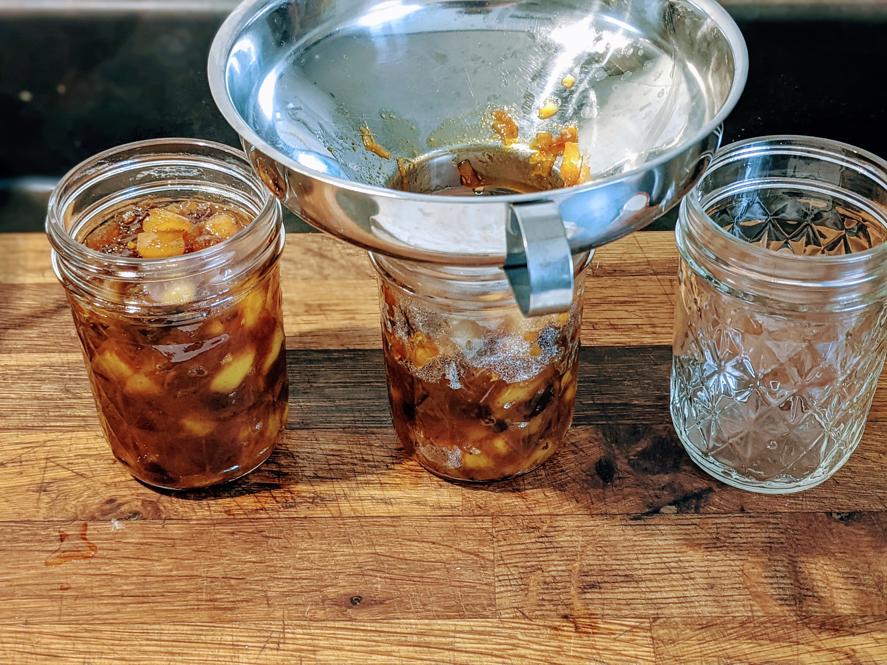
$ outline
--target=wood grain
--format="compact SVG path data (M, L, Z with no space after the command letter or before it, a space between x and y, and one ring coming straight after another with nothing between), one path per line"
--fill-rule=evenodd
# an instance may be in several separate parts
M123 625L150 617L157 622L251 622L270 618L291 621L502 618L520 620L597 619L687 617L687 599L691 597L695 616L760 617L887 615L887 560L879 549L887 522L881 514L867 513L846 521L810 513L772 517L675 516L626 521L608 517L380 518L321 520L300 518L210 519L197 522L132 521L124 524L66 523L47 525L7 522L1 550L7 583L0 590L0 624L28 619L38 624L65 623L65 602L76 608L78 621Z
M846 519L859 512L882 511L887 505L887 482L884 471L887 460L887 425L871 425L859 449L838 476L808 492L776 499L744 492L718 483L697 469L684 454L669 425L574 427L559 453L539 471L510 483L473 489L440 481L406 458L391 429L344 433L331 430L288 430L268 463L242 482L230 486L186 495L161 494L134 482L113 458L98 428L81 432L0 432L0 520L61 521L199 520L217 517L262 517L267 516L356 517L508 515L604 515L646 517L650 515L826 512Z
M188 665L227 662L243 665L292 665L297 662L318 665L341 665L346 662L373 665L410 664L447 665L542 665L574 662L586 665L643 665L655 663L653 647L647 620L530 622L477 619L469 621L421 620L322 622L283 621L249 624L128 624L120 627L93 626L85 643L81 627L66 625L32 627L20 625L4 626L0 646L0 660L14 663L35 655L54 658L52 662L97 665Z
M50 245L45 235L38 233L2 233L0 237L0 255L4 260L0 262L0 284L29 284L52 283L56 281L50 262Z
M670 424L667 395L677 258L671 233L644 233L613 244L596 253L588 279L576 423L559 453L539 471L509 483L477 488L444 483L405 458L390 425L380 347L375 282L364 253L320 235L291 235L282 261L291 395L291 422L270 462L240 483L198 492L160 494L132 480L111 455L100 431L65 297L49 266L47 242L42 235L0 234L0 332L0 604L0 663L324 663L593 664L640 663L692 664L887 663L887 392L879 390L863 443L842 471L818 488L796 496L770 497L745 493L718 483L698 470L683 452Z
M840 617L791 619L773 618L737 621L733 618L716 617L697 619L657 619L653 621L653 632L656 648L656 661L662 663L679 663L683 665L708 665L712 663L741 663L745 665L855 665L862 663L887 663L887 619L883 616L876 617L854 616Z
M270 617L298 621L402 618L431 619L495 617L493 555L490 518L320 520L300 518L210 519L195 522L171 521L129 521L121 524L67 523L4 523L4 540L0 548L6 583L0 589L0 624L27 619L39 624L64 623L66 602L84 623L125 624L150 618L158 623L259 621ZM82 552L84 557L55 565L64 552ZM93 556L85 555L89 546L95 547Z
M686 617L690 598L694 615L734 616L887 615L887 557L884 552L887 518L883 513L859 513L848 519L818 514L705 516L685 515L658 516L627 521L600 517L503 517L495 519L496 579L497 606L501 618L543 619L567 614L583 617Z

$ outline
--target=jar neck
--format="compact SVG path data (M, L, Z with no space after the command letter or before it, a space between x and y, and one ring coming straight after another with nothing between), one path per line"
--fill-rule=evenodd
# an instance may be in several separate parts
M719 153L698 185L682 202L676 233L677 248L693 270L717 283L724 290L746 300L765 300L776 306L799 308L853 309L887 297L887 243L856 253L833 256L803 256L771 250L736 237L720 226L708 213L727 197L752 193L777 184L783 188L819 192L837 202L849 201L887 229L887 164L875 156L837 142L801 137L758 139L731 145Z
M430 302L446 303L450 306L474 309L497 309L518 307L508 280L502 268L491 266L470 267L466 266L452 266L396 259L381 254L370 252L370 260L382 280L396 287L401 291L413 297ZM581 292L585 275L594 252L585 252L573 256L574 274L574 298Z
M202 300L222 298L229 287L279 257L285 240L279 203L267 192L241 153L222 144L186 139L162 139L129 144L101 153L72 169L57 185L50 199L45 227L53 250L53 266L58 278L72 292L111 307L125 304L125 287L134 284L158 284L198 278L203 288ZM160 259L142 259L106 254L89 248L81 241L84 231L92 228L112 211L146 198L186 199L191 197L209 199L223 206L227 204L243 210L254 219L231 238L196 253Z

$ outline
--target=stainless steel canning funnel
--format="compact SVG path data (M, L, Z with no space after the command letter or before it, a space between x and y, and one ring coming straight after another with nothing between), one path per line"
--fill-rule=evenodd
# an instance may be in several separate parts
M720 124L736 104L747 76L747 52L739 29L714 0L247 0L229 17L214 40L209 59L209 81L216 104L241 137L254 168L284 204L314 226L367 249L402 258L456 265L504 265L522 309L530 315L568 308L572 291L572 254L604 244L648 224L677 202L695 184L720 141ZM529 175L530 141L541 131L557 132L575 126L590 179L586 183L566 188L557 167L541 183ZM436 195L460 183L457 165L467 159L483 178L494 174L496 196ZM490 127L496 110L505 110L519 125L519 138L507 148Z

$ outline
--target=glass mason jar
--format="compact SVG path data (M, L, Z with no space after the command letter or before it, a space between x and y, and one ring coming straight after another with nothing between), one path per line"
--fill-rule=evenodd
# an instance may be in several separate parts
M530 472L552 456L571 425L576 395L584 276L591 259L588 253L576 258L575 294L571 312L525 319L519 311L503 271L497 268L456 268L409 262L371 254L371 259L380 277L383 348L387 371L389 396L395 429L408 454L434 474L450 480L476 482L504 480Z
M201 487L236 479L255 469L269 457L287 417L287 383L278 263L285 239L280 208L239 152L219 144L187 139L160 139L121 146L100 154L75 167L60 182L50 198L47 223L54 269L67 294L81 342L101 424L114 454L136 478L152 486L176 490ZM198 252L165 258L143 259L102 253L84 245L83 239L115 214L143 201L202 202L238 212L250 223L228 239Z
M675 238L681 255L671 388L671 413L679 437L694 462L721 481L748 490L765 493L787 493L811 488L829 478L846 462L861 438L885 358L887 273L887 162L853 147L826 140L801 137L770 137L734 144L720 152L696 188L683 202Z

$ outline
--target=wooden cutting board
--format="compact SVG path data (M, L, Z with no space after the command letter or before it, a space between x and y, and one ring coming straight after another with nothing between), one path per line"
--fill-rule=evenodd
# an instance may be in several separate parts
M721 485L697 470L681 450L670 424L667 401L676 259L671 233L643 233L598 251L588 285L576 424L559 454L539 471L513 483L474 489L444 483L403 457L389 422L380 345L375 283L364 254L321 235L290 235L283 263L292 420L272 460L242 483L214 490L182 495L160 494L135 482L113 459L101 435L67 304L50 270L47 241L40 235L0 235L0 662L5 663L398 663L780 663L887 663L887 392L878 394L864 442L836 478L807 493L785 497L756 496Z

